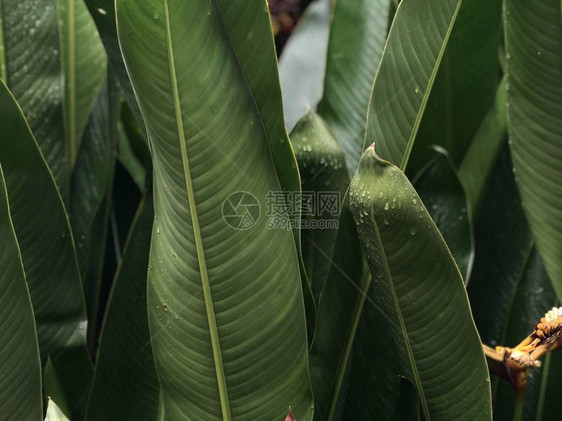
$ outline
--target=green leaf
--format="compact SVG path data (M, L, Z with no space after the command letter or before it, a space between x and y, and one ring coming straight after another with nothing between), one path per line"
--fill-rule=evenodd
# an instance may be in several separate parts
M291 134L291 140L299 166L302 184L301 189L303 193L302 199L304 211L302 217L303 222L307 224L302 230L302 248L303 260L314 297L317 303L324 285L330 266L326 260L331 258L338 229L338 223L341 201L349 184L344 154L341 148L322 119L311 110L305 116L300 119ZM331 207L326 205L329 200L335 201Z
M511 160L506 146L499 159L482 205L486 212L481 213L476 226L476 256L474 268L468 290L475 321L484 343L491 345L515 346L532 331L532 326L555 304L556 298L526 221L511 168ZM543 368L530 370L524 407L524 419L556 418L560 410L560 400L554 396L560 391L557 385L562 369L562 354L554 353L543 360ZM496 378L492 381L495 401L494 419L512 419L515 400L514 390L507 381Z
M259 203L264 214L267 192L300 191L296 166L287 165L294 158L284 130L279 86L272 83L276 75L274 53L266 4L260 1L149 1L117 0L118 33L126 64L146 122L154 165L154 195L155 213L148 281L148 314L154 356L161 386L165 416L169 418L283 419L290 404L297 419L309 420L312 413L303 300L295 241L291 232L266 228L266 216L253 213ZM221 215L224 204L227 218Z
M410 168L414 173L423 167L431 155L430 145L438 145L447 150L454 165L459 166L484 117L493 103L499 79L498 51L501 32L501 20L502 0L468 0L463 1L435 80L422 121L414 148Z
M424 204L448 246L465 281L468 282L474 257L474 249L472 229L472 219L463 188L451 163L448 155L440 155L420 175L413 183ZM390 207L397 206L391 202Z
M156 420L159 406L159 384L154 365L147 317L146 298L146 283L153 218L153 207L152 196L150 192L140 204L112 290L104 323L100 344L96 369L88 406L87 420L121 420L125 419L144 420Z
M511 144L513 164L524 209L548 273L559 298L562 299L562 266L560 258L562 251L562 220L560 210L562 206L562 186L556 181L562 179L562 84L562 43L561 4L558 0L538 1L507 0L505 4L505 35L506 41L508 128Z
M49 398L48 403L47 411L45 419L45 421L69 421L69 420L53 400Z
M42 379L44 396L47 396L48 400L54 400L61 411L66 415L70 414L70 410L65 394L63 385L62 385L50 358L49 358L45 366Z
M364 146L374 141L380 156L405 169L443 56L458 13L463 0L445 0L441 1L423 0L403 0L399 6L391 28L374 84L367 117L367 126Z
M90 237L94 220L107 193L112 180L118 111L117 98L113 93L111 101L107 81L100 91L89 120L76 162L73 175L70 208L70 221L76 241L77 254L81 275L85 276L88 267ZM115 85L110 89L118 90Z
M73 168L90 111L107 72L107 58L92 18L85 5L83 0L56 0L59 23L60 53L62 64L64 88L63 105L64 125L68 157L70 168Z
M52 172L63 197L67 199L69 192L69 182L70 168L65 145L62 101L63 93L59 41L57 25L57 12L53 0L20 0L22 1L4 2L0 10L0 77L7 85L16 97L37 140L44 156Z
M119 89L111 72L98 95L84 134L76 162L72 180L69 216L76 244L76 251L81 274L89 321L88 330L91 344L97 325L101 272L105 253L106 235L110 208L117 139L117 128L119 112Z
M107 54L108 60L115 75L118 81L125 98L138 124L143 128L143 121L124 63L119 44L117 33L115 11L115 0L84 0L85 3L94 21Z
M283 97L285 124L288 131L292 131L300 118L305 115L308 109L316 107L322 96L324 75L325 75L328 40L331 14L331 0L317 0L310 4L306 9L284 48L279 61L279 74Z
M388 31L388 24L391 5L389 0L338 0L335 4L331 26L323 96L319 112L328 123L345 153L350 179L357 167L361 154L365 148L364 142L369 96L382 54Z
M83 296L72 236L64 206L51 174L25 119L22 111L6 86L0 83L0 163L3 168L7 189L11 203L11 213L23 260L37 324L39 342L42 357L59 352L64 347L79 346L85 343L85 333L86 321Z
M467 152L463 159L458 171L458 176L464 188L468 201L475 216L477 215L491 174L493 170L502 146L505 142L507 130L506 113L506 85L504 77L498 88L495 101L486 115Z
M147 176L147 172L141 161L136 156L132 148L130 140L122 123L119 123L118 134L119 132L119 141L118 160L125 168L138 187L140 191L144 191L146 187Z
M0 241L2 245L2 250L0 254L0 288L2 292L0 299L0 360L0 413L5 421L34 420L42 420L41 379L41 369L34 317L19 247L10 214L10 209L2 165L0 165Z
M363 257L353 218L348 206L348 202L344 201L339 220L339 228L335 242L333 258L318 251L325 259L324 263L330 270L318 306L317 324L313 343L310 352L311 377L315 401L315 420L321 421L334 419L338 404L345 394L344 377L348 368L357 326L370 282L370 276Z
M475 224L475 241L476 255L472 274L468 289L474 318L483 342L491 346L506 345L505 328L508 322L515 292L534 248L534 242L521 206L511 167L509 152L506 144L492 175L490 184L483 199L482 206L486 211L481 213ZM523 338L522 336L518 342L510 345L516 346Z
M376 155L373 146L365 152L350 187L350 204L373 278L372 285L376 292L376 301L392 321L394 332L387 340L395 342L403 357L401 366L402 374L414 383L420 397L420 403L426 419L491 419L491 403L488 373L478 334L474 326L462 278L443 239L407 178L399 169ZM393 210L388 207L395 197L397 206Z

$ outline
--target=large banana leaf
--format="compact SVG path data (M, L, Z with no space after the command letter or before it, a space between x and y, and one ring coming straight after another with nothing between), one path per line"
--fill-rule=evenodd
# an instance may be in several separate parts
M436 144L447 150L454 165L459 166L484 117L493 103L499 76L498 50L501 31L501 20L502 0L468 0L463 1L435 80L422 121L409 168L414 173L424 165L431 154L430 145Z
M267 230L265 201L268 192L279 192L291 182L295 191L300 191L295 167L288 164L287 157L293 159L283 126L279 86L271 90L271 65L276 64L265 2L152 0L144 2L117 0L118 33L128 71L147 125L154 165L154 195L155 213L148 281L148 314L154 357L161 386L165 417L172 419L283 419L290 404L297 419L310 420L312 411L302 290L294 238L288 230ZM279 169L285 164L284 172L276 174L275 159Z
M159 384L154 365L147 318L146 297L146 283L153 218L153 204L150 192L148 197L141 202L115 281L104 323L94 378L88 406L87 417L88 421L119 420L129 419L155 421L159 406Z
M329 124L346 155L347 164L350 179L356 170L359 158L365 147L364 142L365 128L369 96L385 43L388 31L388 22L391 5L389 0L338 0L335 5L330 33L323 98L320 107L320 113Z
M524 208L548 273L559 298L562 299L562 220L561 216L562 202L562 186L559 182L562 177L562 95L562 42L561 5L559 0L538 1L508 0L505 4L505 36L506 40L508 127L512 150L513 163Z
M41 379L41 368L35 322L19 247L11 219L10 210L3 171L0 163L0 240L2 247L0 254L0 286L2 293L0 297L0 341L2 345L0 349L0 412L2 419L8 421L33 420L40 421L42 416Z
M14 226L21 250L22 257L33 305L42 357L56 353L66 347L79 346L85 343L86 321L83 296L72 236L64 206L52 176L33 136L15 99L4 84L0 83L0 162L4 172Z
M0 9L0 57L1 79L6 83L17 99L25 114L27 120L40 145L43 154L54 176L63 197L68 197L70 169L65 146L62 100L63 94L61 71L60 50L57 26L57 13L54 0L4 0Z
M333 253L335 239L338 229L338 222L341 203L349 182L344 153L324 121L314 111L310 111L301 118L291 134L291 142L294 148L301 176L303 196L301 200L304 208L302 219L307 225L302 229L302 250L303 260L314 297L317 303L330 268L329 261Z
M458 13L463 0L403 0L398 7L388 38L374 84L367 116L366 145L374 141L380 156L405 169L443 56Z
M95 100L97 93L106 75L107 58L102 44L91 16L83 0L55 0L58 9L60 48L60 54L63 73L64 89L63 102L64 126L66 138L66 149L71 169L76 159L84 130L87 123L89 114Z
M322 96L323 88L323 83L326 67L326 60L331 12L331 0L317 0L308 6L284 48L279 61L279 74L283 97L285 124L288 131L292 131L299 120L306 113L309 108L315 109Z
M399 169L376 155L373 144L364 154L350 188L350 203L373 278L371 287L375 291L375 300L392 323L393 333L386 339L395 343L402 356L401 373L415 384L425 419L485 420L491 418L491 402L489 377L478 334L473 322L461 275L443 239L407 178ZM397 206L393 209L388 205L396 200Z

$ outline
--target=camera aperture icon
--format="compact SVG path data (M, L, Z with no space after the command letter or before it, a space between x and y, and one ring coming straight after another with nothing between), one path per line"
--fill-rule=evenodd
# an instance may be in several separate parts
M223 203L222 210L222 215L225 222L232 228L238 230L246 230L251 228L258 222L261 212L261 207L256 197L250 193L243 191L239 191L231 194L227 197Z

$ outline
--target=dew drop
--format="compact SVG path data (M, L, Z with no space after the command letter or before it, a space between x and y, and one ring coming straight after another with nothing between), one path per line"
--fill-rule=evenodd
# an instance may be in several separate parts
M414 226L410 226L409 229L410 234L413 236L417 235L416 234L416 228Z

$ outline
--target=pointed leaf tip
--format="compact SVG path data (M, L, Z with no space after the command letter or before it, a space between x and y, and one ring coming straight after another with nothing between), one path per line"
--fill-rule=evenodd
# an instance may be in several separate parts
M296 419L293 415L291 406L289 406L288 411L288 413L285 419L285 421L296 421Z

